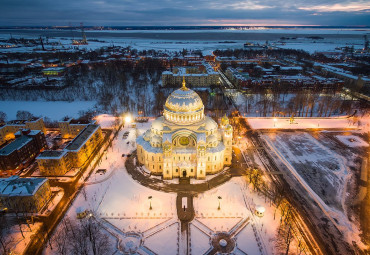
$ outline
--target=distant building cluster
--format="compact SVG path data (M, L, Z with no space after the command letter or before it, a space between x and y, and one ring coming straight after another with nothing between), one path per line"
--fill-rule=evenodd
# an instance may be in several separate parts
M328 74L337 78L347 81L352 82L356 82L360 80L360 82L363 82L363 85L370 86L370 76L367 77L354 75L348 70L345 69L349 67L354 67L349 64L345 63L337 63L329 64L331 63L326 64L315 62L314 64L314 68L321 71L324 74Z
M193 87L206 87L212 85L219 85L220 81L219 80L219 76L218 72L214 71L213 67L207 62L203 62L202 65L197 66L185 67L177 67L173 68L172 72L170 71L166 71L162 73L162 86L175 86L181 83L184 76L186 83Z

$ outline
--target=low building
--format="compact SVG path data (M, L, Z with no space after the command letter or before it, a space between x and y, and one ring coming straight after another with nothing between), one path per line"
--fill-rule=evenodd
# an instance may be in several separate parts
M20 132L16 133L16 139L1 149L0 150L0 170L15 170L17 171L21 169L26 165L42 151L47 148L47 145L44 133L39 130L31 130L27 129Z
M22 129L39 130L45 134L46 132L45 124L44 123L43 118L33 118L29 120L13 120L8 122L4 125L0 126L0 145L1 145L6 142L15 138L14 134L18 131Z
M220 84L219 73L215 71L209 63L205 62L201 66L197 67L178 67L173 69L173 72L169 71L162 72L162 86L175 86L181 83L184 77L186 82L187 83L194 87L207 87L211 85L216 85Z
M88 120L76 120L72 118L66 118L59 122L58 121L58 126L59 126L62 137L66 139L75 137L88 125L92 123Z
M78 168L82 167L89 158L96 148L102 143L103 137L101 129L99 125L94 124L90 124L85 126L75 138L66 146L64 150L60 151L45 151L37 157L37 161L41 174L47 176L59 176L63 175L67 172L72 168Z
M37 158L37 162L39 167L40 173L44 176L59 176L63 175L69 171L71 169L70 164L68 151L64 150L60 151L56 151L49 150L42 152Z
M45 178L19 178L19 176L14 176L7 178L0 178L0 209L5 210L9 212L17 212L36 213L40 211L48 202L51 198L52 194L50 187L49 180Z
M65 149L65 150L69 152L69 156L71 164L71 167L82 167L83 165L90 156L97 146L102 142L103 138L102 132L100 126L95 124L89 124L77 135Z

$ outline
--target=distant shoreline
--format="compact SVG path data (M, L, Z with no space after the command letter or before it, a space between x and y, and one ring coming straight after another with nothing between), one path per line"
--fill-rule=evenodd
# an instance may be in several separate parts
M286 37L304 39L308 39L309 36L318 35L327 39L362 39L364 34L370 33L370 29L367 31L344 30L339 31L335 30L331 31L312 29L298 29L282 30L278 29L268 30L248 30L242 31L236 30L197 30L174 30L170 31L166 30L132 30L128 31L122 30L116 30L112 31L106 30L99 31L93 30L86 30L86 36L91 39L108 38L144 39L167 40L194 41L217 41L234 40L238 41L257 40L278 40L282 37ZM36 29L0 29L0 38L6 35L11 35L15 37L34 37L36 38L41 36L67 38L80 36L80 30Z
M304 25L300 26L294 25L296 26L84 26L85 30L108 30L106 31L115 30L176 30L238 30L253 30L276 29L340 29L359 30L370 31L370 26L313 26L308 26ZM0 26L0 30L5 29L49 29L62 30L79 29L81 26Z

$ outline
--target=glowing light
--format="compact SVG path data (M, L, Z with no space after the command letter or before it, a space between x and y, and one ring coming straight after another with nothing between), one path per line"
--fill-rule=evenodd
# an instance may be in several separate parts
M125 115L125 123L130 123L132 120L131 116L127 115L126 117Z

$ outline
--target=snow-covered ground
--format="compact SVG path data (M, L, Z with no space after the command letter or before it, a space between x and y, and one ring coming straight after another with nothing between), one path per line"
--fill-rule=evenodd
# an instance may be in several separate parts
M150 250L158 254L171 255L181 253L180 245L181 241L180 222L177 217L176 204L176 194L156 191L143 186L132 179L125 169L126 158L121 155L129 153L136 149L135 142L136 135L142 133L150 127L152 119L147 123L138 123L136 128L131 128L129 124L121 130L96 169L107 169L104 174L94 172L87 181L84 187L67 212L67 218L76 219L76 212L82 209L91 210L96 220L100 221L108 233L114 234L115 238L122 240L121 245L126 243L132 245L139 243L137 252L141 254L150 254ZM265 254L272 254L274 247L276 230L279 224L279 213L277 213L276 220L273 219L274 210L263 197L252 191L242 178L233 178L231 181L194 198L194 206L196 217L190 224L190 237L189 242L192 254L203 254L211 248L210 239L214 234L225 231L235 234L236 246L236 251L241 250L249 254L252 250L258 252L252 254L261 254L259 246L264 248ZM105 123L106 129L115 123L110 115L100 115L97 119L100 123ZM267 209L264 217L260 218L253 214L257 205L262 205ZM46 247L45 254L55 254L54 250ZM130 233L138 233L139 239L128 236ZM222 196L220 210L218 210L218 196ZM128 131L128 137L124 139L123 134Z
M247 185L245 181L241 177L237 177L226 183L214 189L208 191L200 195L194 199L194 206L196 214L195 219L191 224L191 233L195 235L196 241L192 241L192 250L197 254L203 254L207 247L210 248L209 239L215 234L219 232L235 233L236 245L236 253L238 249L248 254L274 254L274 249L276 232L279 225L280 215L277 211L274 221L274 214L275 208L265 201L264 197L252 191L252 187ZM259 217L254 214L257 206L264 206L266 210L264 217ZM259 245L263 248L261 253ZM217 209L220 202L220 210ZM243 225L243 220L247 223ZM217 197L221 196L220 201Z
M31 113L36 116L47 117L52 120L57 121L61 119L66 116L77 118L79 117L79 111L86 111L94 109L96 102L94 101L75 101L71 102L61 101L0 101L0 111L7 113L7 119L10 120L16 119L17 111L27 111Z
M294 118L292 125L290 122L290 118L275 117L277 118L247 118L247 120L253 129L348 129L346 128L356 129L360 127L356 124L354 125L352 121L346 117L338 118L332 117L334 118Z
M359 137L354 135L337 135L336 138L341 141L341 142L349 147L365 147L369 146L369 144Z
M72 44L72 39L81 35L79 31L70 32L66 31L51 30L50 33L44 35L50 37L48 41L58 44L51 47L70 51L76 48L91 50L106 46L112 46L112 45L125 47L130 46L139 50L147 50L151 49L173 51L180 51L184 48L190 50L201 50L205 54L210 54L214 49L243 48L243 44L247 41L253 43L263 44L268 40L273 45L276 43L279 47L305 50L309 52L335 50L336 47L344 47L349 45L359 49L363 46L363 39L359 36L367 32L354 29L307 29L303 28L289 29L262 29L241 30L171 30L142 30L90 31L86 31L89 44L76 46ZM40 35L45 33L45 31L35 30L32 31L19 29L11 32L13 38L21 37L38 39ZM41 50L41 46L29 47L1 48L0 52L27 52L37 50ZM6 30L0 30L0 39L8 39L10 36L10 32ZM280 37L287 36L292 36L293 33L297 39L291 40L284 40L285 45L281 45L281 41ZM311 35L319 35L325 38L318 40L313 40L306 37ZM210 34L209 39L198 36L202 34ZM91 41L90 39L97 39L100 41ZM253 33L255 34L258 39L254 39ZM45 45L46 49L52 46ZM329 35L327 38L323 35Z
M309 195L322 210L344 235L347 242L352 243L354 240L358 245L362 246L360 235L360 228L357 221L348 215L348 204L350 181L353 176L350 167L354 168L359 167L355 164L353 155L346 155L345 149L341 150L342 154L339 154L326 146L331 143L327 141L323 142L323 135L317 134L313 135L305 132L270 132L262 135L270 149L287 168L302 187L307 191ZM348 133L349 136L340 135L341 139L345 140L350 139L356 139L358 143L365 143L358 137ZM340 147L336 146L339 151Z

